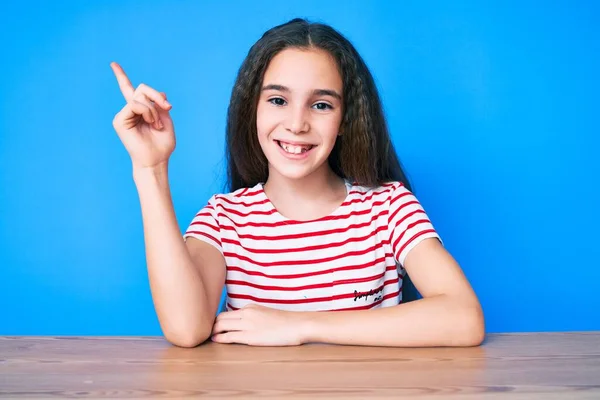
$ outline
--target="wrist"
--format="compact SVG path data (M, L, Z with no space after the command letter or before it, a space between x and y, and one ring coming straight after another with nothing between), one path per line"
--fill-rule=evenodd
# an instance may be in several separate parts
M147 167L143 167L133 166L133 177L135 182L151 179L159 179L168 177L168 165L166 162L153 166Z
M299 322L298 331L299 329L300 340L302 344L314 342L316 341L315 337L316 325L316 319L318 312L299 312L298 316L299 318Z

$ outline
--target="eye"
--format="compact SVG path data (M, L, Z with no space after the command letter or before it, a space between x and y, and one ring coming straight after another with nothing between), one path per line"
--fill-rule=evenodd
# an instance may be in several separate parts
M312 106L317 108L316 109L323 111L332 109L334 108L330 105L326 103L321 102L316 104Z
M272 98L267 101L274 105L278 106L282 106L285 105L285 100L281 98Z

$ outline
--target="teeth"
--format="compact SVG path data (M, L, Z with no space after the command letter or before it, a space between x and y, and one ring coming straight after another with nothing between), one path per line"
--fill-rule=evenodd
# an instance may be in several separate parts
M309 150L312 146L297 146L286 144L280 142L280 146L287 152L293 154L300 154L305 152Z

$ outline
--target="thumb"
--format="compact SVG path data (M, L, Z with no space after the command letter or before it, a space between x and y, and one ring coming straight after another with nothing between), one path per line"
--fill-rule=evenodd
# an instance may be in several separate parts
M162 122L171 127L172 123L170 115L170 109L172 109L172 106L169 110L165 110L161 107L156 107L156 109ZM160 92L160 94L166 101L167 97L167 96L165 92Z
M165 92L159 92L160 97L162 97L165 103L158 108L164 108L164 104L165 105L170 108L172 108L172 106L167 100L167 96Z

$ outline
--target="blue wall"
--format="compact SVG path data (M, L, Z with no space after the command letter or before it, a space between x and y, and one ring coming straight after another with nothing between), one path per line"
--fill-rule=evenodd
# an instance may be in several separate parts
M352 40L371 68L381 91L393 137L420 199L453 255L459 260L486 310L488 332L516 331L600 330L599 268L599 135L600 7L590 2L469 2L432 1L387 3L302 1L290 6L287 2L240 2L226 6L150 0L139 2L112 1L3 5L0 118L0 335L98 334L161 334L150 296L145 263L140 210L129 158L111 125L113 116L124 104L108 62L119 61L136 85L143 82L168 93L179 143L171 161L171 184L177 215L182 231L211 194L222 189L225 113L234 76L249 47L266 29L300 15L332 24Z

